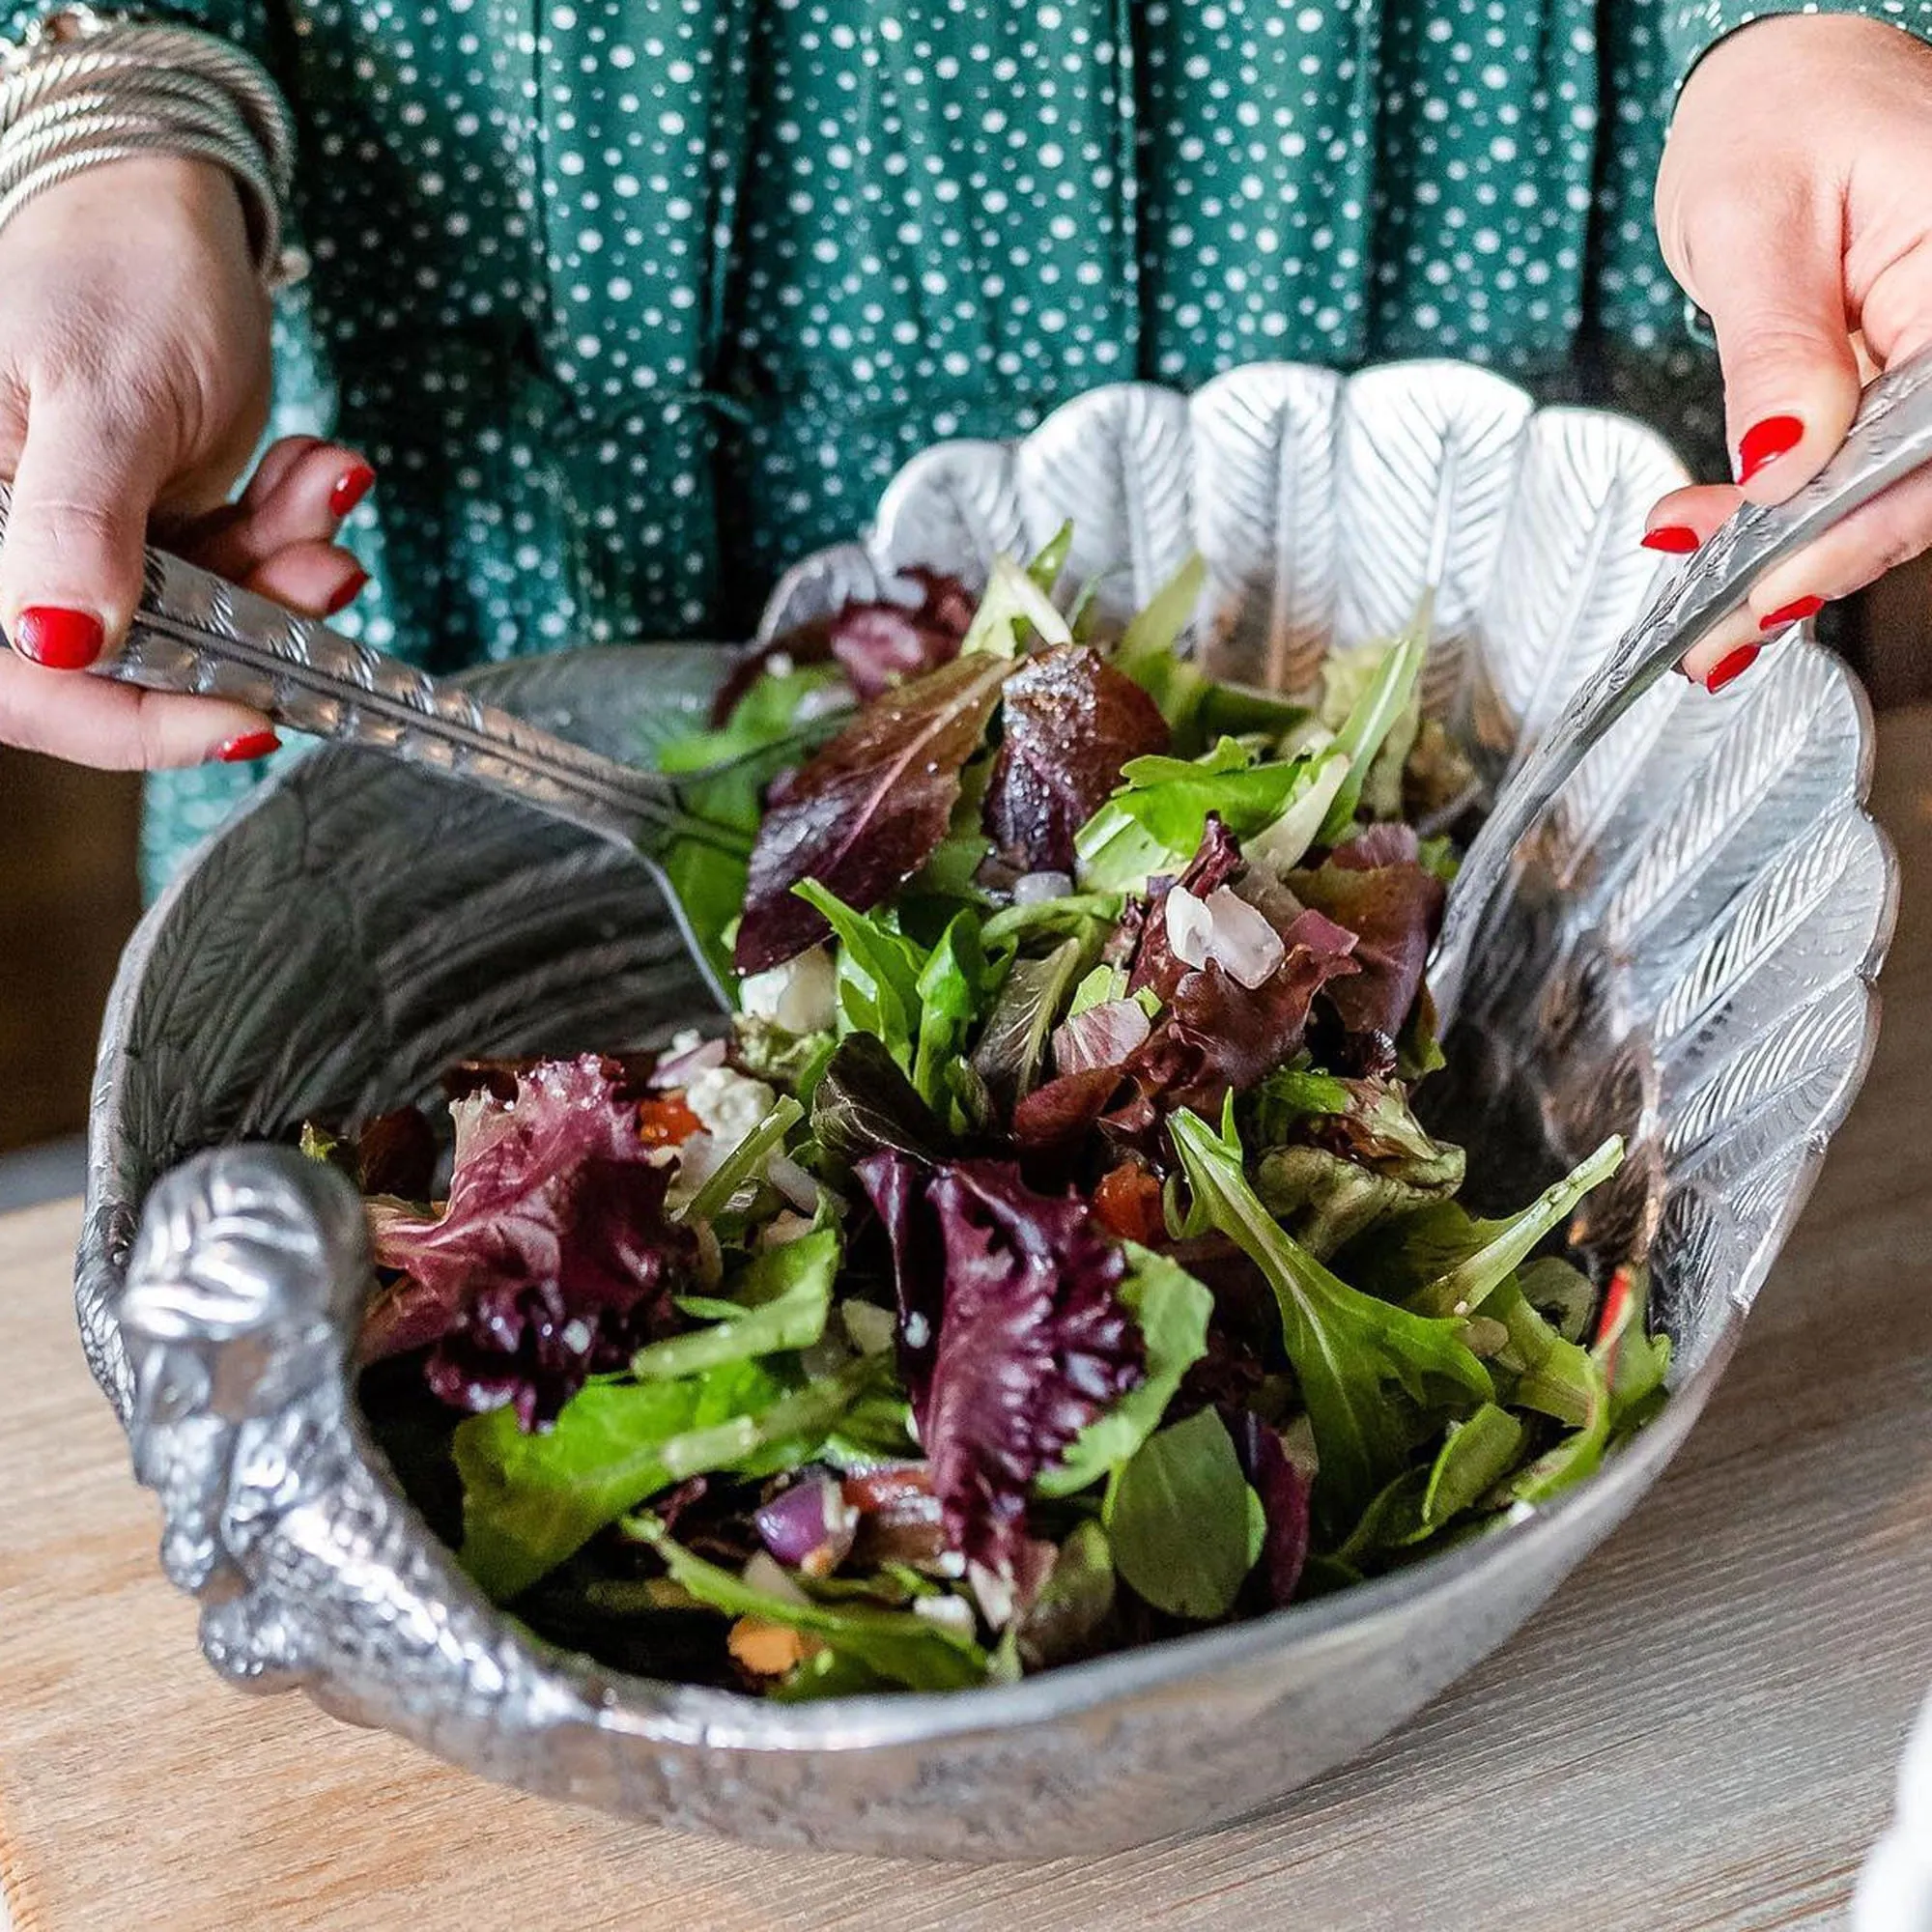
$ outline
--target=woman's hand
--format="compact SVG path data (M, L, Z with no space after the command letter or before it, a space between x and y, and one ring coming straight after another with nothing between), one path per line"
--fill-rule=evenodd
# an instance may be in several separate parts
M75 673L120 644L139 597L147 535L224 575L314 613L340 609L364 582L354 556L332 545L337 526L374 478L354 453L305 439L275 444L238 505L225 497L262 433L270 386L269 306L253 266L240 196L226 173L202 163L156 156L90 170L37 198L0 232L0 472L13 480L12 509L0 560L0 623L14 650L0 655L0 742L103 767L151 768L264 753L273 742L264 716L233 702L146 693Z
M1932 48L1881 21L1820 14L1766 17L1724 39L1694 70L1681 94L1658 184L1657 223L1667 265L1716 327L1725 384L1727 425L1738 486L1699 486L1671 494L1652 511L1646 542L1664 552L1693 550L1746 500L1766 504L1785 499L1821 469L1841 442L1869 376L1932 341ZM1742 611L1687 658L1686 671L1717 689L1749 666L1764 636L1859 588L1932 546L1932 472L1893 488L1765 578Z

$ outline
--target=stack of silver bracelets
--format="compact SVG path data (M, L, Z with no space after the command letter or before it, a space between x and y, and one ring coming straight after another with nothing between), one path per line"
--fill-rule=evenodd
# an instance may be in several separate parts
M200 159L224 167L235 177L249 211L251 238L265 282L275 288L299 277L301 260L281 242L293 161L293 128L279 91L260 64L225 40L194 30L105 16L79 5L49 15L17 45L0 45L0 228L35 197L86 169L153 153Z

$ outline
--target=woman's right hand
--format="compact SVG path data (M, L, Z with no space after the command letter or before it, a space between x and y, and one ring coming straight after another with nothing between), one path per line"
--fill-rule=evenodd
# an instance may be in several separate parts
M253 263L240 194L226 173L203 163L152 156L89 170L36 198L0 231L0 473L13 481L13 504L0 558L0 625L14 649L0 655L0 742L104 768L160 768L262 752L269 720L235 702L147 693L77 672L120 646L139 597L148 537L275 600L319 615L340 609L365 582L353 554L333 544L338 525L374 479L354 452L309 439L285 440L268 451L239 504L226 500L267 420L270 309Z

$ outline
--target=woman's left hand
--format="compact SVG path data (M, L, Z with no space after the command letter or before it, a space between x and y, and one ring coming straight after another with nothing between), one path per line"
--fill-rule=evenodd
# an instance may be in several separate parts
M1841 443L1870 375L1932 343L1932 46L1880 20L1808 14L1759 19L1721 42L1698 64L1681 93L1657 187L1658 231L1668 267L1715 326L1724 377L1727 429L1738 485L1690 487L1664 497L1650 514L1646 543L1665 552L1693 550L1745 501L1781 502L1819 471ZM1697 646L1684 668L1715 690L1748 668L1765 637L1932 547L1932 470L1892 489L1765 577L1744 610Z

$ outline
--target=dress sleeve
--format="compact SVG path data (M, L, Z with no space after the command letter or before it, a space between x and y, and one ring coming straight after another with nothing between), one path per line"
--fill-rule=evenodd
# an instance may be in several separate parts
M1791 14L1832 14L1857 16L1884 21L1918 39L1932 43L1932 0L1662 0L1662 33L1670 62L1673 94L1703 55L1721 39L1757 19Z

